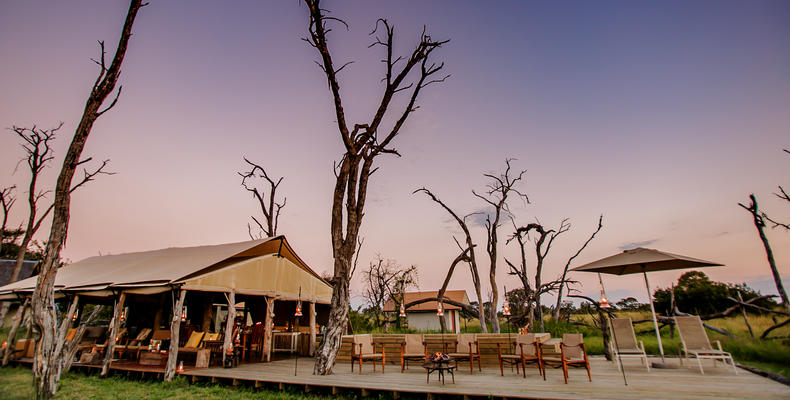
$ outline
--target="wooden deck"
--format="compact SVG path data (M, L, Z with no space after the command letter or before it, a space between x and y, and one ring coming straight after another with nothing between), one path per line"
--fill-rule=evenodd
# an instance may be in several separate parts
M312 376L313 359L301 358L298 364L298 374L294 377L294 360L282 360L269 363L245 364L233 369L214 368L185 371L180 375L192 377L193 381L207 380L235 385L246 384L257 387L275 384L282 388L286 385L301 387L306 391L322 391L333 393L343 390L358 391L365 395L381 392L392 393L396 399L401 393L423 394L427 397L454 395L463 398L477 397L563 399L650 399L728 398L733 399L790 399L790 387L740 369L735 376L731 368L713 368L709 362L702 376L694 365L678 369L652 369L649 374L637 360L625 360L628 386L624 385L621 373L612 364L601 357L591 358L593 382L589 382L583 369L570 370L569 384L564 384L561 369L547 370L547 380L543 381L535 367L528 368L526 379L506 369L504 378L497 368L483 366L483 371L470 375L467 364L460 365L453 385L449 376L444 386L432 375L431 382L426 384L426 376L422 368L414 366L402 374L399 366L387 364L386 373L382 374L379 365L375 374L371 365L365 364L362 376L351 372L349 363L337 363L332 376Z

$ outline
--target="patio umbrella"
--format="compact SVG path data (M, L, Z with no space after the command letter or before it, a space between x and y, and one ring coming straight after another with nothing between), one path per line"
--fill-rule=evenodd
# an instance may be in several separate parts
M664 362L664 352L647 275L647 272L715 266L722 266L722 264L647 248L638 248L626 250L620 253L571 269L574 271L604 273L618 275L623 275L639 273L643 274L650 304L653 322L662 359Z

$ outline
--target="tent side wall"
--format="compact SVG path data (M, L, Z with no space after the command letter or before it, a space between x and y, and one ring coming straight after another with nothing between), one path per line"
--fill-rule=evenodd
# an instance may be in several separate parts
M201 275L196 276L185 280L183 288L188 290L217 291L221 292L234 287L237 293L243 294L268 296L283 300L296 300L301 287L301 299L307 302L312 301L324 304L330 304L333 289L328 285L285 257L280 257L275 254L270 254L237 262L220 269Z

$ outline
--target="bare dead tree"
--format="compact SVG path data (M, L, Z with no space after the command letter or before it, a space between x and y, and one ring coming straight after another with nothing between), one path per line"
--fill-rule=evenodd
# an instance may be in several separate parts
M742 203L738 203L740 207L744 208L746 210L752 215L754 224L764 247L769 266L773 276L777 290L782 300L782 304L787 311L790 311L790 302L786 291L782 282L781 276L778 271L771 247L767 237L764 231L766 225L763 217L760 212L756 198L754 194L750 194L750 203L748 206Z
M568 270L573 260L581 254L581 253L595 237L602 228L602 223L603 215L600 215L597 228L578 250L570 257L566 263L561 276L559 286L557 290L557 299L555 307L553 311L553 320L559 320L563 291Z
M773 228L782 228L786 230L786 231L790 231L790 223L780 222L771 218L764 212L760 213L766 221L767 220L773 224ZM774 193L779 199L790 203L790 196L781 185L778 187L779 193ZM786 149L782 149L785 153L790 154L790 150Z
M363 296L375 311L376 326L382 326L383 307L387 300L392 299L398 307L405 291L411 286L416 285L418 277L417 272L417 268L413 265L405 269L400 266L395 260L385 259L378 253L375 260L371 261L368 269L363 271L363 278L365 287L363 292Z
M26 162L30 172L27 201L28 205L28 216L23 236L18 249L14 266L8 283L17 282L28 250L35 236L43 222L54 208L54 202L47 207L38 215L41 202L52 190L38 190L37 185L41 174L54 158L51 142L56 139L57 132L63 125L62 121L57 126L50 129L41 129L36 126L29 128L13 126L10 130L22 140L21 146L25 153L25 157L22 161ZM83 168L84 177L70 188L70 194L100 174L113 175L104 170L110 160L104 160L98 168L92 171ZM0 308L0 322L4 319L10 305L5 301ZM91 157L79 163L82 164L89 162Z
M11 209L16 201L14 193L17 186L13 185L0 189L0 206L2 209L2 225L0 225L0 251L4 243L4 239L7 228L8 219ZM2 327L3 319L0 319L0 327Z
M535 329L534 321L537 317L540 333L545 330L541 300L541 296L546 293L557 290L565 282L560 279L542 283L542 277L544 262L550 250L554 240L560 235L568 231L570 227L567 219L563 219L557 230L547 230L538 223L531 223L526 226L516 228L514 221L515 231L506 243L510 243L514 238L519 244L521 259L520 267L515 265L506 258L505 260L509 267L509 274L517 276L523 285L526 295L529 300L527 306L528 318L531 329ZM536 262L534 278L534 287L530 285L526 257L526 241L531 230L536 231L538 235L534 242Z
M527 195L522 193L515 187L518 182L522 180L526 170L522 170L516 177L510 177L512 159L506 159L506 170L498 176L491 174L485 174L483 175L491 180L487 185L485 195L480 195L473 190L471 193L485 202L493 208L493 212L487 214L485 225L487 236L486 249L489 256L489 276L491 288L491 300L495 309L498 302L499 296L496 276L498 241L498 230L503 211L510 215L508 204L508 196L512 193L516 195L527 203L530 203ZM500 333L499 321L494 312L491 323L493 332Z
M382 47L386 54L383 60L385 67L383 94L375 113L369 121L352 125L348 123L341 96L338 75L349 63L336 67L328 46L327 35L332 29L327 25L333 22L347 25L338 18L326 16L319 0L305 0L309 13L309 36L303 39L318 52L321 61L317 63L325 75L329 89L332 94L337 126L345 151L335 167L336 182L333 196L331 230L334 263L333 294L326 332L316 356L314 374L325 375L331 373L340 347L342 335L347 325L349 302L349 285L351 266L363 217L369 178L375 172L374 161L377 156L384 154L400 155L391 145L409 116L419 107L415 104L421 92L426 86L444 81L448 76L437 77L444 67L443 63L437 64L431 61L433 52L448 41L436 41L423 30L419 42L408 56L393 57L394 43L394 29L385 18L377 20L371 35L375 38L370 47ZM393 125L388 129L381 126L387 116L392 114L392 100L400 92L407 93L408 99L403 110L387 120L394 120Z
M282 202L276 202L276 192L278 187L284 178L271 178L263 167L250 161L244 156L244 161L252 168L247 172L237 172L242 178L241 186L253 195L259 206L266 226L258 219L254 216L250 216L260 231L255 236L252 231L252 227L248 222L248 234L252 240L276 236L279 218L281 211L286 205L287 198L283 197ZM268 183L268 197L266 194L266 190L253 186L248 185L248 179L262 178Z
M465 219L475 214L467 214L462 218L429 190L423 187L414 191L413 195L420 192L425 194L449 213L458 224L465 236L465 248L462 260L468 263L473 284L479 304L483 307L484 301L482 294L480 278L474 250L476 246L473 241L467 224ZM482 333L488 333L485 314L484 312L479 312L479 321ZM445 284L449 282L457 262L453 262L445 280ZM456 239L456 242L460 248L464 249L459 243Z
M63 366L63 350L56 345L57 316L54 305L54 282L60 262L60 252L66 240L69 222L72 181L77 168L86 161L79 161L95 120L114 107L121 92L119 86L116 96L106 108L100 110L105 100L115 89L137 11L144 5L140 0L131 0L115 55L108 68L105 62L104 43L100 41L101 56L98 61L94 60L99 66L100 70L87 101L81 118L65 156L55 187L52 224L35 290L32 296L32 324L40 333L33 367L37 399L47 399L54 396Z

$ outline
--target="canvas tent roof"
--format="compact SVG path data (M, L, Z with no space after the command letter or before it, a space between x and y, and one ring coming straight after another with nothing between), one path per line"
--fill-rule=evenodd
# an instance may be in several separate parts
M434 298L438 296L438 291L426 291L422 292L404 292L404 303L407 304L414 301L427 298ZM456 302L470 304L465 290L446 290L444 296ZM438 305L436 301L430 301L409 307L407 311L411 312L418 311L436 311ZM392 298L385 303L383 310L385 312L391 312L395 311L395 304ZM449 310L460 309L460 307L447 303L443 303L443 310Z
M257 240L217 245L165 249L122 254L91 257L61 268L56 277L55 286L56 290L80 292L94 292L111 289L134 288L142 293L152 293L169 289L171 285L183 284L186 288L197 279L207 274L220 275L225 274L233 277L231 281L219 279L219 286L212 286L210 290L227 291L239 285L247 287L247 292L273 295L276 290L271 284L273 271L258 271L259 282L250 281L243 275L236 273L235 267L250 260L276 257L282 261L258 262L254 265L260 268L277 268L279 275L285 274L297 283L313 289L311 293L305 293L305 298L324 303L331 299L331 287L296 255L283 235ZM0 288L0 296L32 291L36 283L36 276ZM192 290L209 290L205 287L193 287Z

